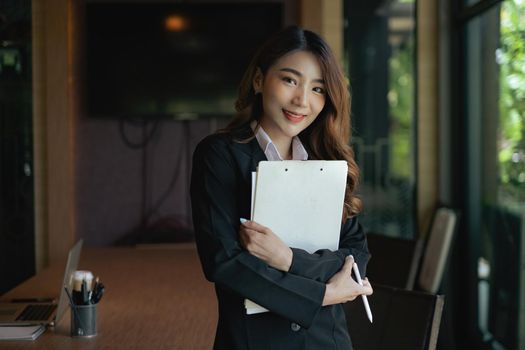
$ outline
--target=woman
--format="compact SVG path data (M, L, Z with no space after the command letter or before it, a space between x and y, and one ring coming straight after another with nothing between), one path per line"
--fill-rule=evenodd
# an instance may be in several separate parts
M351 349L342 303L373 292L367 279L362 287L351 278L352 254L363 275L369 256L365 234L355 218L361 208L361 202L354 195L359 173L348 144L350 135L349 95L344 76L328 45L317 34L294 26L287 28L273 37L259 49L243 77L236 106L239 114L225 129L202 140L194 152L191 192L193 216L198 251L206 278L214 282L219 306L219 318L214 349ZM321 250L311 254L303 250L287 246L269 229L255 222L239 223L239 219L250 217L251 175L261 160L279 160L302 159L347 160L349 168L339 247L337 251ZM247 316L244 299L252 300L271 311Z

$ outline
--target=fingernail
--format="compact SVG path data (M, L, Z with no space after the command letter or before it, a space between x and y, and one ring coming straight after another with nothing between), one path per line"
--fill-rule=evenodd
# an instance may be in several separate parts
M248 221L248 220L244 218L240 218L240 223L242 224Z

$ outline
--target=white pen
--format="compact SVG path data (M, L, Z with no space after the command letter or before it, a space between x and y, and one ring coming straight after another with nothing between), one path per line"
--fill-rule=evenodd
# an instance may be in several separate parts
M366 295L361 295L363 302L368 318L372 324L373 318L372 314L367 297ZM357 264L354 261L353 266L353 270L356 277L358 283L362 286L363 284Z

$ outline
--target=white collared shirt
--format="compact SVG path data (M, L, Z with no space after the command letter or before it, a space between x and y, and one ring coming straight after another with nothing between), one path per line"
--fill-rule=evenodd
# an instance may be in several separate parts
M283 160L283 159L270 137L263 129L260 124L255 135L258 142L264 153L269 161L274 161ZM296 135L292 140L292 160L308 160L308 154L302 143ZM256 126L252 122L252 130Z

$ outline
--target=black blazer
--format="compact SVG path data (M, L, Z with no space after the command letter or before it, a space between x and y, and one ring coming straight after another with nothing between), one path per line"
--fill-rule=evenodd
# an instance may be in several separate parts
M248 125L233 134L214 134L201 141L194 152L191 185L191 195L193 218L197 246L204 273L208 280L214 282L219 305L219 316L214 349L351 349L351 342L348 333L343 309L341 305L322 307L326 281L342 268L346 255L353 254L364 277L369 256L366 237L356 218L350 219L342 226L338 251L320 250L313 254L292 247L293 259L289 272L283 272L268 266L265 262L247 252L240 244L238 237L239 218L250 218L251 173L256 170L258 162L267 159L255 138L246 144L234 141L254 135ZM244 298L250 299L272 311L263 314L245 315Z

